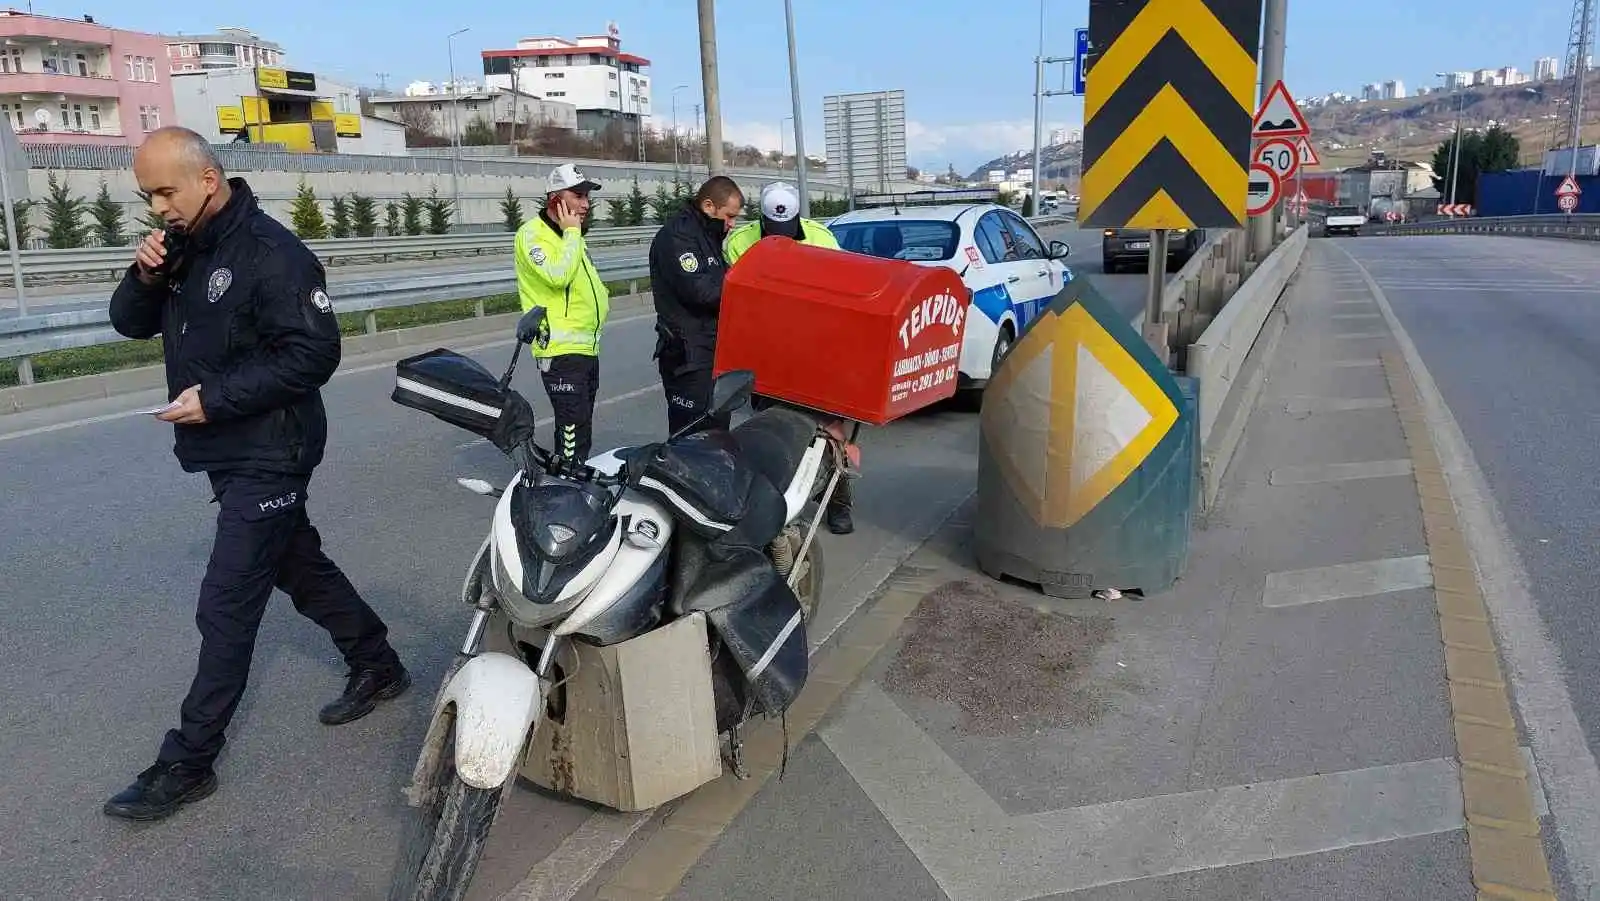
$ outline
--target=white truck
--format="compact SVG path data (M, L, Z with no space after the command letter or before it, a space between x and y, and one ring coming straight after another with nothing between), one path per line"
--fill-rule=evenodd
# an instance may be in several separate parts
M1330 206L1325 213L1323 223L1323 232L1325 236L1331 236L1339 234L1358 235L1361 226L1365 224L1366 219L1357 206Z

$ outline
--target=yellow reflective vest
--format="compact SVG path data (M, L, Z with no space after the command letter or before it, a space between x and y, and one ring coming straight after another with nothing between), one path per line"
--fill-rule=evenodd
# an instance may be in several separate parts
M572 227L559 234L541 215L536 215L519 228L515 237L515 264L521 310L526 311L538 304L546 309L551 335L548 348L532 347L534 357L550 357L572 354L598 356L600 339L609 308L609 292L589 256L580 228Z
M732 266L740 256L761 239L761 223L759 219L733 230L724 240L724 256L728 266ZM801 217L801 243L837 250L839 245L829 229L817 221Z

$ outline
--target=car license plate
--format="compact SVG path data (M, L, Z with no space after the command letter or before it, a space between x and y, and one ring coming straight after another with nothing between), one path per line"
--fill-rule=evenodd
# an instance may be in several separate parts
M1149 242L1143 241L1137 241L1128 243L1128 248L1131 250L1149 250Z

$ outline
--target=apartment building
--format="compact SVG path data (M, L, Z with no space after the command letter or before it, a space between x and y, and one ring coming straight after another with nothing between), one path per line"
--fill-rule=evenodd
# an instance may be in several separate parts
M79 19L66 19L0 9L0 113L23 142L138 146L148 132L172 122L173 94L164 62L168 58L163 36L106 27L87 15Z
M612 24L606 34L569 39L557 37L525 38L512 49L481 51L486 86L502 90L515 88L518 92L575 106L577 113L577 129L583 132L599 132L614 122L620 122L628 134L633 134L643 119L652 115L650 64L648 59L622 51L618 29Z
M234 68L283 67L286 55L280 45L246 29L234 27L222 27L211 33L198 35L180 34L166 37L166 56L172 73Z

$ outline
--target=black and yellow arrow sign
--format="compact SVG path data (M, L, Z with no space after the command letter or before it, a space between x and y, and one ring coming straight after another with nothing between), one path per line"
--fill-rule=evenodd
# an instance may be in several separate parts
M1078 219L1084 224L1099 227L1160 228L1240 227L1244 225L1262 0L1090 0L1089 41L1097 51L1086 77L1083 175Z

